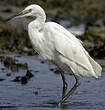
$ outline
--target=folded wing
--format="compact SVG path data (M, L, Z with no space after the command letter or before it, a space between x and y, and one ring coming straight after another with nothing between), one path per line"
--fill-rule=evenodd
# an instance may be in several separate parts
M59 57L62 58L63 56L63 59L65 58L66 60L64 61L69 61L71 62L66 64L71 68L71 70L75 73L73 74L84 76L93 76L97 78L101 75L101 71L102 69L99 64L96 63L89 55L83 47L81 43L82 42L78 40L74 35L69 32L64 28L58 24L54 23L51 23L50 21L51 28L50 26L50 30L52 34L52 35L54 38L55 47L56 51L60 54L60 56L62 55L62 57ZM62 59L61 60L62 62Z

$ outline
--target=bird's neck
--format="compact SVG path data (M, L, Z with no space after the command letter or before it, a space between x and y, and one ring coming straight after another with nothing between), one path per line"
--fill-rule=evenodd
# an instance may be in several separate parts
M36 17L37 18L28 25L32 25L31 26L35 31L35 29L39 31L43 29L45 23L46 17L45 13L41 14L40 16Z

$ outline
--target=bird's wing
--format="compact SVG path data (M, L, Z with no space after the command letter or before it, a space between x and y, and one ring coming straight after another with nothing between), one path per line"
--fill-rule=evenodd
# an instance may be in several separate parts
M88 70L87 62L88 60L83 50L83 47L79 44L81 43L77 43L76 41L76 43L67 37L63 36L65 35L60 35L61 33L59 35L61 36L56 36L55 39L55 46L56 50L66 58L71 61L75 63L85 69Z
M82 43L82 41L76 38L72 33L67 30L62 26L54 22L48 22L45 24L50 25L47 27L50 28L52 30L53 29L57 31L59 33L63 34L67 37L73 41L77 43ZM48 29L48 30L49 30L50 29Z
M58 24L51 22L50 21L48 25L47 23L49 30L48 28L48 33L52 35L49 35L54 38L54 43L55 43L54 45L57 52L58 52L63 56L70 61L74 62L76 64L82 68L83 68L87 71L90 69L91 65L89 61L87 56L85 55L83 46L81 44L79 40L73 35L64 28Z

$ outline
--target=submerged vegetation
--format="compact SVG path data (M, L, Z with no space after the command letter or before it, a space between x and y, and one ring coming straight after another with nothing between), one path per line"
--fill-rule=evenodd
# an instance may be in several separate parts
M21 63L23 62L19 63L19 60L16 59L9 56L0 56L0 65L3 65L3 67L1 66L0 68L4 75L5 73L5 77L7 77L7 78L11 76L12 77L13 76L16 78L11 79L11 81L16 82L20 82L22 84L27 84L30 79L34 76L32 72L31 73L31 69L30 71L27 63ZM1 77L0 76L0 81L4 81L5 79ZM21 72L22 69L22 74ZM1 74L2 77L2 72ZM9 71L6 71L7 70Z

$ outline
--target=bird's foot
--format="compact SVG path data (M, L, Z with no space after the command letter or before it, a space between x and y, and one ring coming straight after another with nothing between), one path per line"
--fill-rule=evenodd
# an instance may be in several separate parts
M64 107L67 106L67 103L63 102L59 102L56 104L60 107Z
M60 106L62 105L62 102L58 102L57 105Z

